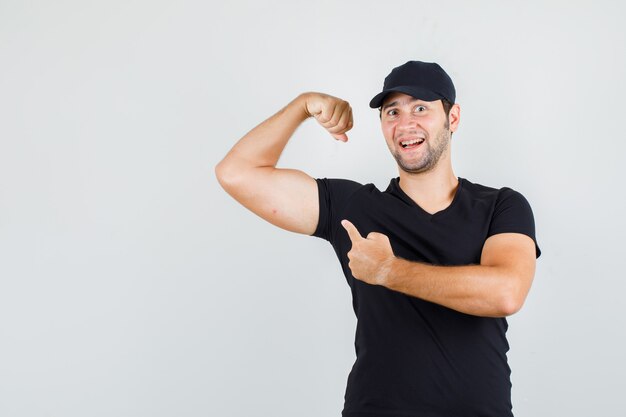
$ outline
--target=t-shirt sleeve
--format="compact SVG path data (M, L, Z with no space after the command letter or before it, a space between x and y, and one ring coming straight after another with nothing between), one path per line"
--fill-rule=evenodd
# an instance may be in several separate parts
M509 188L502 188L499 193L488 234L490 236L500 233L519 233L527 235L532 238L535 243L537 259L541 255L541 251L537 243L535 232L535 226L533 213L529 203L521 193Z
M335 239L335 234L340 223L343 218L345 208L348 204L353 193L363 185L350 180L321 178L316 180L318 187L319 209L319 218L317 227L313 235L314 236L327 240L332 243Z

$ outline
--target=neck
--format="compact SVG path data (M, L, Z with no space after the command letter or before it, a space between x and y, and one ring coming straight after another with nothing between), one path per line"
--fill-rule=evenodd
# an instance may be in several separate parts
M426 172L414 174L399 170L399 185L403 192L407 195L427 212L435 212L446 208L453 201L458 184L458 180L453 171L448 159L447 161L443 160L433 169Z

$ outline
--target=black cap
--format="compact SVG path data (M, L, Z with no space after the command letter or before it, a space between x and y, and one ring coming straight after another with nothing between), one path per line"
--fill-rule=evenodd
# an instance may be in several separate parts
M451 79L445 71L437 64L418 61L410 61L393 69L389 75L385 78L382 92L378 94L371 100L369 104L371 108L379 108L388 94L394 92L400 92L425 101L434 101L440 99L446 99L451 103L455 103L455 88Z

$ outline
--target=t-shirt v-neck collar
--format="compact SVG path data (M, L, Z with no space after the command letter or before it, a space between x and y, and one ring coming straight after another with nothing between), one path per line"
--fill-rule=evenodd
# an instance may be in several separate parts
M432 214L426 211L402 190L399 184L399 177L397 177L392 179L387 190L393 194L395 194L408 204L416 209L416 213L428 220L441 216L450 211L454 207L458 200L464 182L464 178L458 177L458 185L451 203L445 208Z

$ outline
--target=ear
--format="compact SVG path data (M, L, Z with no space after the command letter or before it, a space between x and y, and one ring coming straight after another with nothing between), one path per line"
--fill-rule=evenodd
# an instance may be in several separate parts
M449 114L449 122L450 130L451 132L455 132L458 128L458 127L460 120L460 105L458 104L454 104L451 108Z

